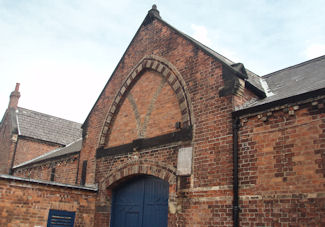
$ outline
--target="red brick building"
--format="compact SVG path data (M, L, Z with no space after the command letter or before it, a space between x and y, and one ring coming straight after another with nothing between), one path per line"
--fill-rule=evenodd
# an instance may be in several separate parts
M55 149L42 155L28 161L22 163L13 167L13 175L21 177L28 178L58 182L68 184L76 184L78 176L78 172L79 159L82 142L81 138L76 141L69 144L64 147Z
M51 166L51 171L61 172L54 181L91 187L98 187L93 218L94 226L186 226L325 226L325 108L324 104L325 86L325 56L320 57L261 77L246 69L243 64L233 62L176 29L161 19L158 11L154 6L148 13L104 88L82 127L82 140L76 139L56 150L11 167L15 175L26 177L26 172L38 179L43 179L35 171L41 172L43 166ZM5 139L12 142L12 135L1 127L0 131ZM2 146L2 151L11 150L12 144ZM6 113L2 125L11 118ZM69 179L64 178L65 174L69 174ZM13 93L18 97L18 89ZM9 152L8 160L13 160ZM45 179L52 175L48 172Z
M75 183L79 152L81 148L81 139L82 133L81 124L34 111L24 108L19 107L18 103L20 95L19 88L19 84L17 84L15 90L11 93L9 104L0 126L0 156L1 158L0 173L9 174L31 178L45 180L54 180L56 175L56 180L62 183ZM62 168L56 168L58 164ZM55 173L55 168L58 170Z

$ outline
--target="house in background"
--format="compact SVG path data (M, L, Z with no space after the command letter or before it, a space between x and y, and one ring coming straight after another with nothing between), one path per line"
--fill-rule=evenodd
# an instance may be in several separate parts
M0 154L6 158L4 169L15 176L0 175L2 187L17 191L15 181L23 182L25 177L42 179L36 183L48 185L42 192L56 193L60 199L53 201L49 195L48 203L29 207L29 212L50 211L54 208L74 212L77 225L88 226L178 226L325 226L325 56L283 69L262 77L255 74L240 63L235 63L174 28L162 19L157 9L154 5L139 28L82 126L72 122L67 122L67 130L72 133L63 137L72 139L59 142L60 132L54 133L53 138L37 136L34 140L41 151L45 143L48 150L36 154L30 145L32 155L23 159L15 145L20 135L23 139L28 136L19 134L31 132L33 123L19 133L19 126L15 126L15 119L33 115L46 118L42 114L17 107L19 95L18 88L12 93L9 106L1 125L0 133L4 142ZM57 186L69 188L77 196L72 199ZM35 220L29 219L30 223L46 223L49 219L40 215ZM54 127L59 120L64 126L66 121L46 115ZM5 215L14 211L9 205L3 208ZM13 223L12 219L6 218L2 223ZM57 182L65 184L52 184L51 180ZM23 202L29 199L19 196Z
M41 156L43 161L48 157L53 161L55 157L60 157L64 154L67 158L67 147L71 147L72 144L77 143L77 148L72 149L75 155L80 151L82 133L81 124L31 110L20 107L18 105L20 94L19 89L19 85L17 82L15 90L11 93L8 108L4 115L0 125L0 156L1 158L0 173L7 174L12 174L16 175L15 169L24 167L38 160ZM54 173L54 169L58 162L51 162L51 164L39 166L36 171L25 170L25 172L20 171L20 175L25 177L45 180L49 180ZM77 164L77 157L74 156L74 157L67 162ZM78 166L74 166L73 169L76 170ZM36 172L39 176L33 176ZM69 183L75 182L73 181L69 180Z
M45 153L35 158L14 166L11 173L15 176L35 179L49 181L53 181L68 184L75 184L78 178L78 174L79 156L82 144L82 140L81 138L63 147L58 148Z

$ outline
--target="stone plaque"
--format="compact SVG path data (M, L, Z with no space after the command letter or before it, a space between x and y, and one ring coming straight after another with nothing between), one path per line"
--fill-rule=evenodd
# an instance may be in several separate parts
M192 171L192 147L188 147L184 148L180 148L178 152L177 167L177 175L182 176L186 176L191 175Z

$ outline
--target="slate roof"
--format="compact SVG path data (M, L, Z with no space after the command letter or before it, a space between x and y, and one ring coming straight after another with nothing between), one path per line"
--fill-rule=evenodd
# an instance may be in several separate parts
M81 124L71 121L49 115L30 110L24 108L18 107L16 114L17 123L18 131L19 135L37 139L41 140L55 143L63 145L67 145L81 138L82 134Z
M65 147L56 149L37 157L33 159L20 164L16 166L14 166L14 169L41 162L52 159L57 158L75 153L80 152L80 151L82 147L82 140L81 138L77 140L66 146Z
M320 89L325 88L325 55L293 66L269 74L262 77L266 82L269 88L269 96L261 100L257 100L242 107L241 109L245 109L258 106L302 94Z

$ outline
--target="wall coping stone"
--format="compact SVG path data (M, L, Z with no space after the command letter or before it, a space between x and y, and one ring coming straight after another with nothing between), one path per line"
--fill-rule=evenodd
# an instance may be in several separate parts
M98 186L96 185L92 187L86 186L82 186L66 184L55 182L40 180L24 178L10 175L2 174L0 174L0 180L17 181L25 182L27 183L31 183L49 186L63 187L73 189L90 191L95 192L99 191L98 190Z

